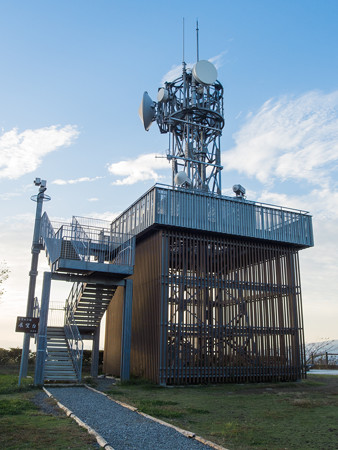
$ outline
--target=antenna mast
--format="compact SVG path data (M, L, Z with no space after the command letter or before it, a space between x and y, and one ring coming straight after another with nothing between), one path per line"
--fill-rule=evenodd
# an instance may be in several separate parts
M183 18L183 22L182 39L183 54L183 58L182 62L184 66L185 63L185 25L184 16Z
M183 64L181 76L173 81L165 82L163 87L159 88L157 96L157 102L153 102L147 92L144 93L139 113L145 128L148 131L153 121L157 121L161 133L169 133L169 148L166 156L172 166L172 185L221 195L221 180L220 139L224 125L223 110L223 87L217 79L217 71L215 66L208 61L204 60L199 61L198 20L196 25L197 39L197 60L192 69L186 68L184 49L184 18L183 20Z
M199 35L198 20L196 20L196 41L197 57L197 63L199 60Z

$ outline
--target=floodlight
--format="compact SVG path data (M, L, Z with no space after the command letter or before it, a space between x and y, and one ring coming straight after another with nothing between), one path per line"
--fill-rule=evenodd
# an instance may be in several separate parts
M233 191L236 195L237 197L244 198L246 191L246 189L242 186L239 184L233 186Z

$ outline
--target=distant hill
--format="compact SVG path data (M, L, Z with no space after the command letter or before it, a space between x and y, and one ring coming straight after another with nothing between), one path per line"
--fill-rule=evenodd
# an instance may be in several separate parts
M329 352L338 353L338 339L334 340L326 347L329 349L330 349ZM309 346L319 347L321 345L326 341L317 341L319 342L310 343L306 343L306 347ZM324 349L324 352L329 350ZM332 340L328 340L329 343Z

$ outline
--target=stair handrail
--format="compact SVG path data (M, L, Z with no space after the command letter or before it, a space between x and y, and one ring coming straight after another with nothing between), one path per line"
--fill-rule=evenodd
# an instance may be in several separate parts
M66 307L68 304L70 309L73 313L75 312L80 298L83 291L84 291L86 283L81 282L83 281L77 281L79 282L74 282L71 289L68 297L66 301Z
M39 318L40 316L40 308L39 304L38 297L34 297L33 310L33 317L35 318Z
M54 226L51 222L46 212L45 211L41 219L40 232L40 241L41 245L45 248L49 260L53 263L60 257L61 251L61 242L63 238L64 230L64 225L59 223L57 231Z
M85 260L85 261L89 259L89 246L91 239L87 234L84 229L74 215L72 221L72 242L75 249L80 259Z
M83 341L77 326L72 309L70 304L66 303L65 320L64 329L65 335L75 371L77 376L78 381L81 381L82 371L83 349Z

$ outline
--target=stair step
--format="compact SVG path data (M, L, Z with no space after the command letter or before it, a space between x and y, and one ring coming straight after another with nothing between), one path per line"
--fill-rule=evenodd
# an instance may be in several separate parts
M75 373L75 371L72 365L66 364L67 365L51 364L46 364L45 367L45 371L46 373L57 372L61 371L64 372L70 372Z

